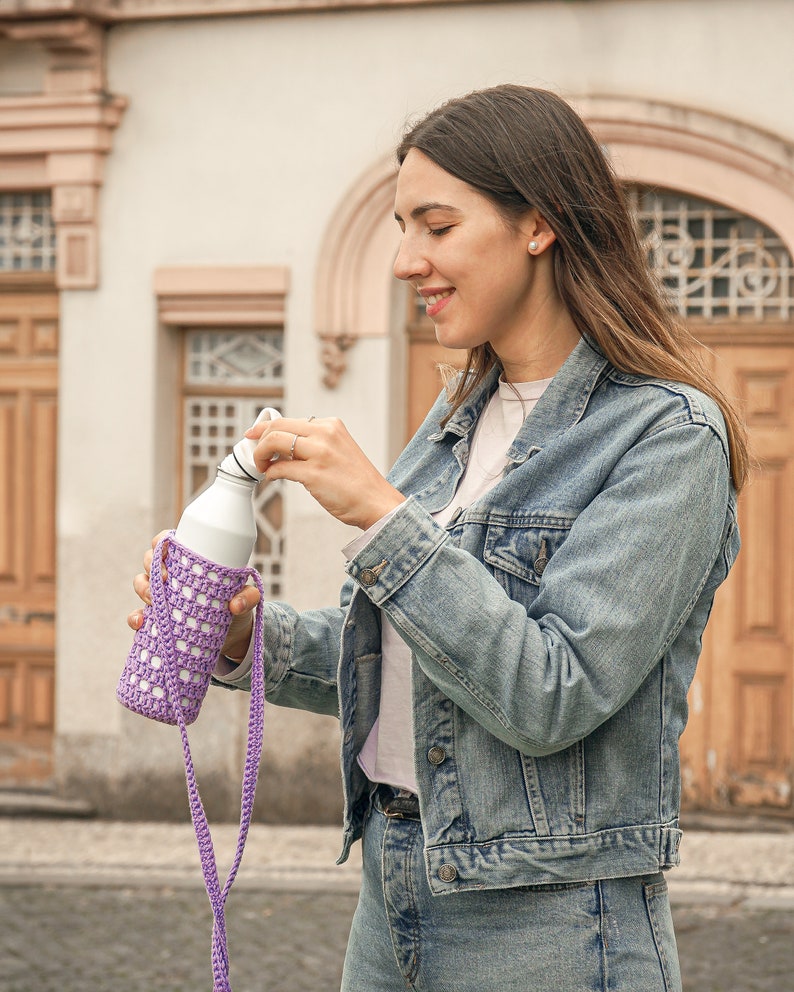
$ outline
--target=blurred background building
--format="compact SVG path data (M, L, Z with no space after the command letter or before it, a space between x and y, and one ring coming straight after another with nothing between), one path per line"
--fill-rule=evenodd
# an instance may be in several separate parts
M683 751L687 807L791 816L794 733L794 59L794 5L788 0L551 0L502 3L416 0L0 0L0 787L82 799L103 814L140 817L184 816L186 808L178 734L124 711L113 694L131 639L124 617L136 604L130 581L153 534L175 523L182 504L204 486L228 447L266 403L294 416L340 415L379 467L386 469L439 390L435 362L444 356L411 293L390 274L399 234L393 219L394 147L406 121L448 97L505 80L552 88L571 101L588 121L627 184L642 236L677 308L712 352L719 376L744 404L760 468L741 502L744 553L715 606L692 698ZM343 577L342 546L350 536L297 487L270 487L257 496L260 538L255 557L271 594L302 608L334 603ZM272 821L334 822L340 814L335 721L268 707L259 815ZM191 736L210 816L236 817L248 702L244 695L212 691Z

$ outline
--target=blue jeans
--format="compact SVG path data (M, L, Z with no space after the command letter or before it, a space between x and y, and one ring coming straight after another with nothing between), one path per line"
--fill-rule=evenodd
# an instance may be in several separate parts
M666 884L662 874L585 883L464 892L441 896L432 896L427 883L423 853L423 835L420 821L387 818L375 804L365 825L362 886L351 929L342 982L343 992L489 992L681 992L681 979Z

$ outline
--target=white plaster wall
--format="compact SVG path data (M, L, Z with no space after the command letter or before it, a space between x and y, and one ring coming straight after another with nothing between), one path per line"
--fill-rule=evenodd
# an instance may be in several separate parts
M109 90L130 100L108 160L101 200L100 288L62 295L61 423L59 467L58 731L65 768L77 767L71 742L102 741L96 773L123 779L132 769L179 768L179 750L162 747L162 729L128 721L112 694L130 639L123 617L135 603L129 583L150 536L175 521L172 478L173 339L158 329L151 280L156 267L184 263L289 265L291 275L287 323L287 414L341 415L375 463L386 469L390 452L389 345L387 339L366 339L349 353L350 368L337 390L323 389L313 326L313 292L319 245L330 217L355 179L395 145L407 117L466 90L508 80L546 86L570 96L605 94L634 96L685 104L744 120L794 140L793 4L787 0L615 0L611 2L539 2L129 24L111 29L108 50ZM343 576L340 549L348 535L298 490L289 498L287 596L299 608L333 602ZM269 719L272 759L296 769L318 756L329 769L337 761L334 722L276 713ZM237 699L212 700L212 719L202 720L198 758L228 769L228 737L239 732L244 713ZM278 743L290 739L290 755Z

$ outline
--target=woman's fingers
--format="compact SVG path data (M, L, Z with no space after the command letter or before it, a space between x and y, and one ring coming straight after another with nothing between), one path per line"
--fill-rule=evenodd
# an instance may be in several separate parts
M301 484L324 509L344 523L366 529L405 499L380 473L355 441L341 420L333 417L319 420L312 418L300 420L284 418L260 425L248 432L249 436L258 439L255 455L256 464L269 480L284 479Z
M127 616L127 624L132 630L136 631L142 626L144 615L144 611L140 609L135 611L134 611Z
M307 438L315 434L321 422L314 417L299 419L283 418L273 421L266 421L253 425L244 435L250 439L259 441L255 453L255 461L260 471L264 472L274 460L294 460L300 457L297 448L302 438Z
M143 559L144 571L134 576L133 581L133 589L141 600L147 605L151 605L150 577L154 550L159 542L169 531L163 530L152 539L151 548L145 552ZM137 631L143 623L143 610L139 609L130 613L127 618L127 623L130 628ZM164 566L162 566L162 576L164 580L167 574ZM164 543L162 555L164 560L167 547Z
M239 662L244 658L249 648L253 626L253 611L261 598L258 589L254 586L247 585L231 600L229 605L233 618L221 653L231 659Z
M253 611L261 599L259 591L256 586L246 585L230 602L229 606L231 612L235 617Z
M230 633L230 640L238 644L246 641L241 657L246 651L252 625L252 618L247 616L255 609L261 598L256 586L246 585L228 604L234 619L234 631ZM140 599L147 605L151 605L150 575L154 550L147 550L144 556L144 571L134 576L133 588ZM134 631L139 630L144 620L144 609L137 609L127 615L127 625ZM160 539L160 534L151 542L155 548ZM166 577L165 567L162 576Z
M148 605L151 603L151 595L149 575L148 571L134 575L133 582L133 589L141 600Z

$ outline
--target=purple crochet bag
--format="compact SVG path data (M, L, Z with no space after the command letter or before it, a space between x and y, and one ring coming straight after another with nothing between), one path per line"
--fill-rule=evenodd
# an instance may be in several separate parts
M132 711L163 723L179 725L182 741L191 816L196 836L204 880L213 913L212 954L213 992L231 992L224 906L240 865L251 818L263 742L264 698L263 645L264 588L258 572L254 568L230 569L211 562L176 541L171 530L154 549L153 563L160 562L167 542L165 565L167 577L164 582L160 569L152 567L150 581L152 604L144 610L144 621L136 634L117 688L117 699ZM251 673L251 693L246 754L242 788L240 825L236 853L222 890L207 818L199 795L186 727L197 717L232 619L228 603L251 577L257 586L261 597L254 623L254 660Z

